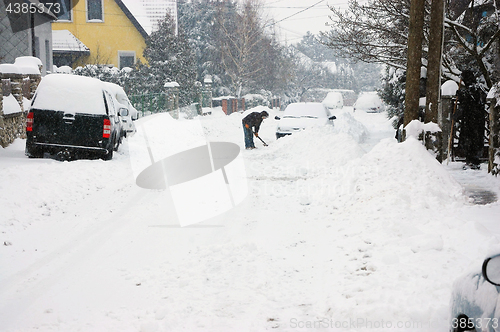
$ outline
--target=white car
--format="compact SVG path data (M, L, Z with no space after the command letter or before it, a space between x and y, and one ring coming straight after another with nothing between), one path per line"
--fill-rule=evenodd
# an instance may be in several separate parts
M451 332L479 331L484 332L500 332L500 253L486 258L482 266L482 270L478 269L459 278L454 282L451 302L450 329Z
M122 127L124 132L124 136L127 136L128 134L132 134L136 132L135 124L132 122L138 118L138 112L131 103L122 87L114 83L104 82L107 89L117 101L121 107L128 109L128 116L121 117L122 119Z
M309 127L329 125L333 125L333 120L337 118L331 115L330 111L322 103L310 102L308 103L293 103L288 105L285 110L282 117L275 116L275 119L279 121L276 131L276 135L277 139L295 132L303 130Z
M378 95L377 92L365 92L360 95L357 100L353 105L354 111L358 110L362 110L369 113L379 113L385 111L385 106L383 102Z
M324 106L330 109L336 109L343 108L344 105L342 93L340 92L329 92L325 98L322 102Z

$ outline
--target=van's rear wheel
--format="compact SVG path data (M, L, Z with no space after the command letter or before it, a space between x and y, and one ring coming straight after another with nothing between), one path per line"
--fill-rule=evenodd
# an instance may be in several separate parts
M118 140L115 136L113 147L113 150L116 151L118 150L121 140L121 137L118 138Z

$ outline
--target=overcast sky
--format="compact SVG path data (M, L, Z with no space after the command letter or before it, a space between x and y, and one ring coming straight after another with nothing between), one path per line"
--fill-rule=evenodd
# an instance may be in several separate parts
M301 37L308 31L316 34L320 31L325 31L329 28L324 24L332 21L327 17L332 13L327 5L344 8L347 8L348 0L262 0L264 13L275 20L279 31L283 37L287 39L288 43L295 43L300 41Z

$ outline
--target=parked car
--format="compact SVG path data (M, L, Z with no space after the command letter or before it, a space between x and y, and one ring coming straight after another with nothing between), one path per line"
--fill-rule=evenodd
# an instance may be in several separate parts
M333 125L333 120L337 118L331 115L330 111L321 103L309 102L311 103L293 103L288 105L285 110L282 117L275 116L275 120L280 120L276 130L276 135L277 139L295 132L303 130L309 127L328 125L328 124Z
M323 101L322 100L323 105L329 109L336 109L343 108L344 105L342 93L340 92L329 92Z
M125 108L120 108L103 83L97 79L81 76L62 74L51 74L44 77L36 90L27 118L26 132L27 136L25 154L33 158L43 157L45 152L56 155L60 159L72 159L90 156L97 156L107 160L112 159L113 151L117 151L121 140L122 122L119 116L126 116L129 111Z
M111 94L116 100L120 108L125 108L129 111L127 116L121 116L122 122L123 136L134 134L136 131L135 125L132 121L137 120L138 116L138 112L131 103L127 95L122 87L116 84L108 82L104 82L108 90Z
M481 332L500 332L500 253L486 258L483 263L481 270L474 271L456 280L453 286L451 305L451 313L450 332L456 332L472 331Z
M369 113L377 113L382 112L386 109L384 104L376 92L365 92L360 95L356 101L353 106L354 107L354 111L358 110L362 110Z

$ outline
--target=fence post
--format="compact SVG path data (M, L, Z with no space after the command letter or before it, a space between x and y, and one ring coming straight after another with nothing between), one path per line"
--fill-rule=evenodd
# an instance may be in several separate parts
M223 111L227 116L228 114L228 100L226 99L222 99L222 107Z
M206 75L204 79L203 99L203 102L202 107L208 107L212 108L213 107L212 102L212 82L213 84L212 78L210 75Z
M179 116L179 84L176 82L168 82L163 85L166 89L166 93L170 102L172 109L169 109L173 118L178 120Z

